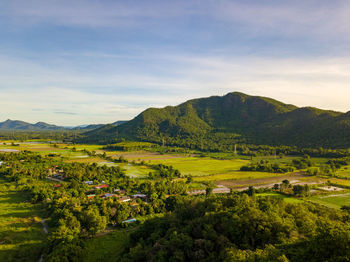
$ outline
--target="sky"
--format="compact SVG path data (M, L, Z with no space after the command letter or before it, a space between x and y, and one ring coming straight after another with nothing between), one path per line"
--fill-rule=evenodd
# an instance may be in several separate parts
M131 119L148 107L160 107L179 104L189 99L224 94L237 91L249 94L271 97L281 101L299 106L311 106L345 112L350 111L350 1L342 0L184 0L0 0L0 120L17 119L33 123L40 121L67 126L98 123L109 123L119 120Z

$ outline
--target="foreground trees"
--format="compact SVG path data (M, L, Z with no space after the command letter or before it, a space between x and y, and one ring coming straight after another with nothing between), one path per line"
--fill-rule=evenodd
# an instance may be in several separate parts
M348 223L349 215L341 212L335 212L331 213L325 208L306 205L287 204L282 200L274 199L249 197L245 194L202 199L185 197L179 198L173 212L164 217L146 221L131 237L130 246L124 256L123 261L349 261L350 255L350 228Z

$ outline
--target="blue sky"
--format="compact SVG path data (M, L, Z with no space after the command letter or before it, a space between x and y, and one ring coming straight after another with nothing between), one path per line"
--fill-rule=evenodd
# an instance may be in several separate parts
M239 1L217 0L135 1L121 0L1 0L0 5L0 122L9 119L19 119L31 122L42 121L62 125L73 125L95 123L105 123L132 118L146 108L178 104L188 99L213 95L222 95L235 90L249 94L267 96L300 106L307 105L346 112L350 110L348 100L350 96L350 1L299 0L287 1L243 0Z

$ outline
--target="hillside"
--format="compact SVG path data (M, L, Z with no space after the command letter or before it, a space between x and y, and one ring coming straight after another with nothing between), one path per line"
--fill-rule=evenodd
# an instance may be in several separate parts
M300 108L265 97L251 96L241 93L236 92L221 96L216 96L190 100L175 107L171 106L159 109L155 108L149 108L127 123L117 127L110 125L85 133L80 140L85 142L112 143L121 139L132 139L177 145L182 145L200 148L203 144L208 145L219 142L229 144L242 142L247 143L277 145L294 145L304 147L328 147L333 148L350 147L350 113L343 113L318 109L310 107Z

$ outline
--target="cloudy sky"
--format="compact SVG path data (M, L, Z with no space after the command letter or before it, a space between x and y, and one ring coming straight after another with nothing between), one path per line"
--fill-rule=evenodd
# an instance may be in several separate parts
M346 0L253 0L137 0L0 0L0 122L9 119L18 119L30 122L44 121L61 125L74 125L94 123L105 123L132 118L146 108L178 104L188 99L213 95L222 95L236 90L249 94L267 96L300 106L307 105L346 112L350 110L350 2Z

